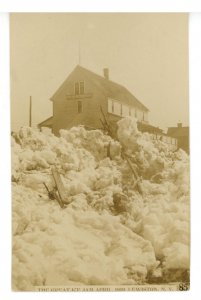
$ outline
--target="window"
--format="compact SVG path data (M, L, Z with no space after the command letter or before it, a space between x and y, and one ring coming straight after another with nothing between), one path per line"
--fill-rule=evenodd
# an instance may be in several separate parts
M112 113L114 113L114 102L112 100Z
M129 115L129 107L126 105L122 104L122 116L125 117Z
M108 111L109 113L113 113L113 107L112 109L113 105L113 100L109 98L108 99Z
M82 109L83 109L82 105L82 101L78 101L78 113L82 113Z
M143 112L140 110L138 110L138 120L141 121L143 120Z
M122 116L123 117L127 116L132 115L132 112L134 115L134 109L133 109L127 105L121 104L120 101L111 99L112 98L108 98L108 112L118 116Z
M120 102L119 104L116 100L114 103L114 114L119 116L121 111L121 107Z
M77 81L75 84L75 95L79 95L79 83Z
M133 108L131 108L131 116L134 117L135 117L135 109Z
M76 82L75 85L75 95L83 95L84 93L84 82Z
M80 82L80 93L81 95L84 94L84 82Z

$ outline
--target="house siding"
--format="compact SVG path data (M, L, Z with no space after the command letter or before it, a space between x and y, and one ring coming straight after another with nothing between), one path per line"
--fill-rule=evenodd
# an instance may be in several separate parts
M187 152L188 153L190 152L189 145L189 138L188 136L184 136L182 137L178 137L178 148L180 148Z
M110 116L110 118L120 117L120 118L129 116L136 117L139 122L149 123L148 122L148 113L142 110L138 109L133 105L126 105L121 103L121 101L112 99L113 98L108 98L107 103L108 101L108 112ZM113 114L116 117L112 117Z

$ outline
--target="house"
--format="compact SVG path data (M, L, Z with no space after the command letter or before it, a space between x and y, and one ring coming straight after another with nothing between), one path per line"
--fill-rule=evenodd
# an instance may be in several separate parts
M83 125L88 128L102 128L101 120L101 113L100 106L110 122L115 122L121 118L127 116L135 116L140 123L148 124L148 108L139 101L134 95L121 85L114 82L109 79L109 71L106 67L103 71L103 76L98 75L78 65L71 73L51 98L53 105L53 116L37 125L40 127L47 127L51 128L54 134L58 135L60 129L67 129L79 125Z
M124 87L110 80L109 75L109 71L107 68L103 69L103 77L78 65L75 68L51 98L53 105L53 116L38 124L39 128L45 127L50 128L55 135L59 134L60 129L68 129L74 126L82 125L86 128L91 129L102 129L103 127L101 121L102 117L101 108L111 126L116 126L117 121L126 116L134 116L138 121L138 129L143 132L147 132L151 134L153 138L162 140L175 150L177 147L177 139L169 137L163 133L161 129L148 123L148 117L149 109Z
M141 132L145 132L149 133L152 137L153 140L159 140L163 142L167 145L169 149L173 151L177 150L178 146L177 138L169 136L169 135L164 133L163 130L158 127L156 127L152 125L139 122L138 124L138 128Z
M177 139L178 141L178 149L180 148L189 153L189 127L186 127L182 126L182 123L178 123L177 126L178 127L169 127L167 132L167 136L168 135L172 137Z

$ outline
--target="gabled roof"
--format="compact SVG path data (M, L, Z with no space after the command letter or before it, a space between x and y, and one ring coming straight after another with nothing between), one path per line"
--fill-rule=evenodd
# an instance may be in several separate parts
M110 80L106 79L106 78L99 75L78 65L72 72L72 73L77 71L82 72L83 76L85 76L94 83L97 87L98 88L102 90L102 91L106 96L115 100L118 100L125 104L132 105L144 111L149 111L149 109L145 106L130 92L123 86ZM65 87L65 83L66 83L68 79L68 77L56 92L51 99L52 99L52 101L59 91Z
M156 127L147 123L139 122L138 123L138 129L143 132L155 133L156 135L156 133L161 134L163 133L163 130L158 127Z
M52 127L53 121L53 117L52 116L50 117L38 124L39 127Z
M176 137L183 137L187 136L185 137L189 136L189 127L169 127L167 133L169 136Z

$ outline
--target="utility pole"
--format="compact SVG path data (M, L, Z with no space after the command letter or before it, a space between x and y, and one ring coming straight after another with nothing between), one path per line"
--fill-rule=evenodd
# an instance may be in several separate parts
M79 40L78 49L78 64L81 65L81 55L80 46L80 42Z
M32 125L32 96L30 96L29 110L29 127L33 126Z

